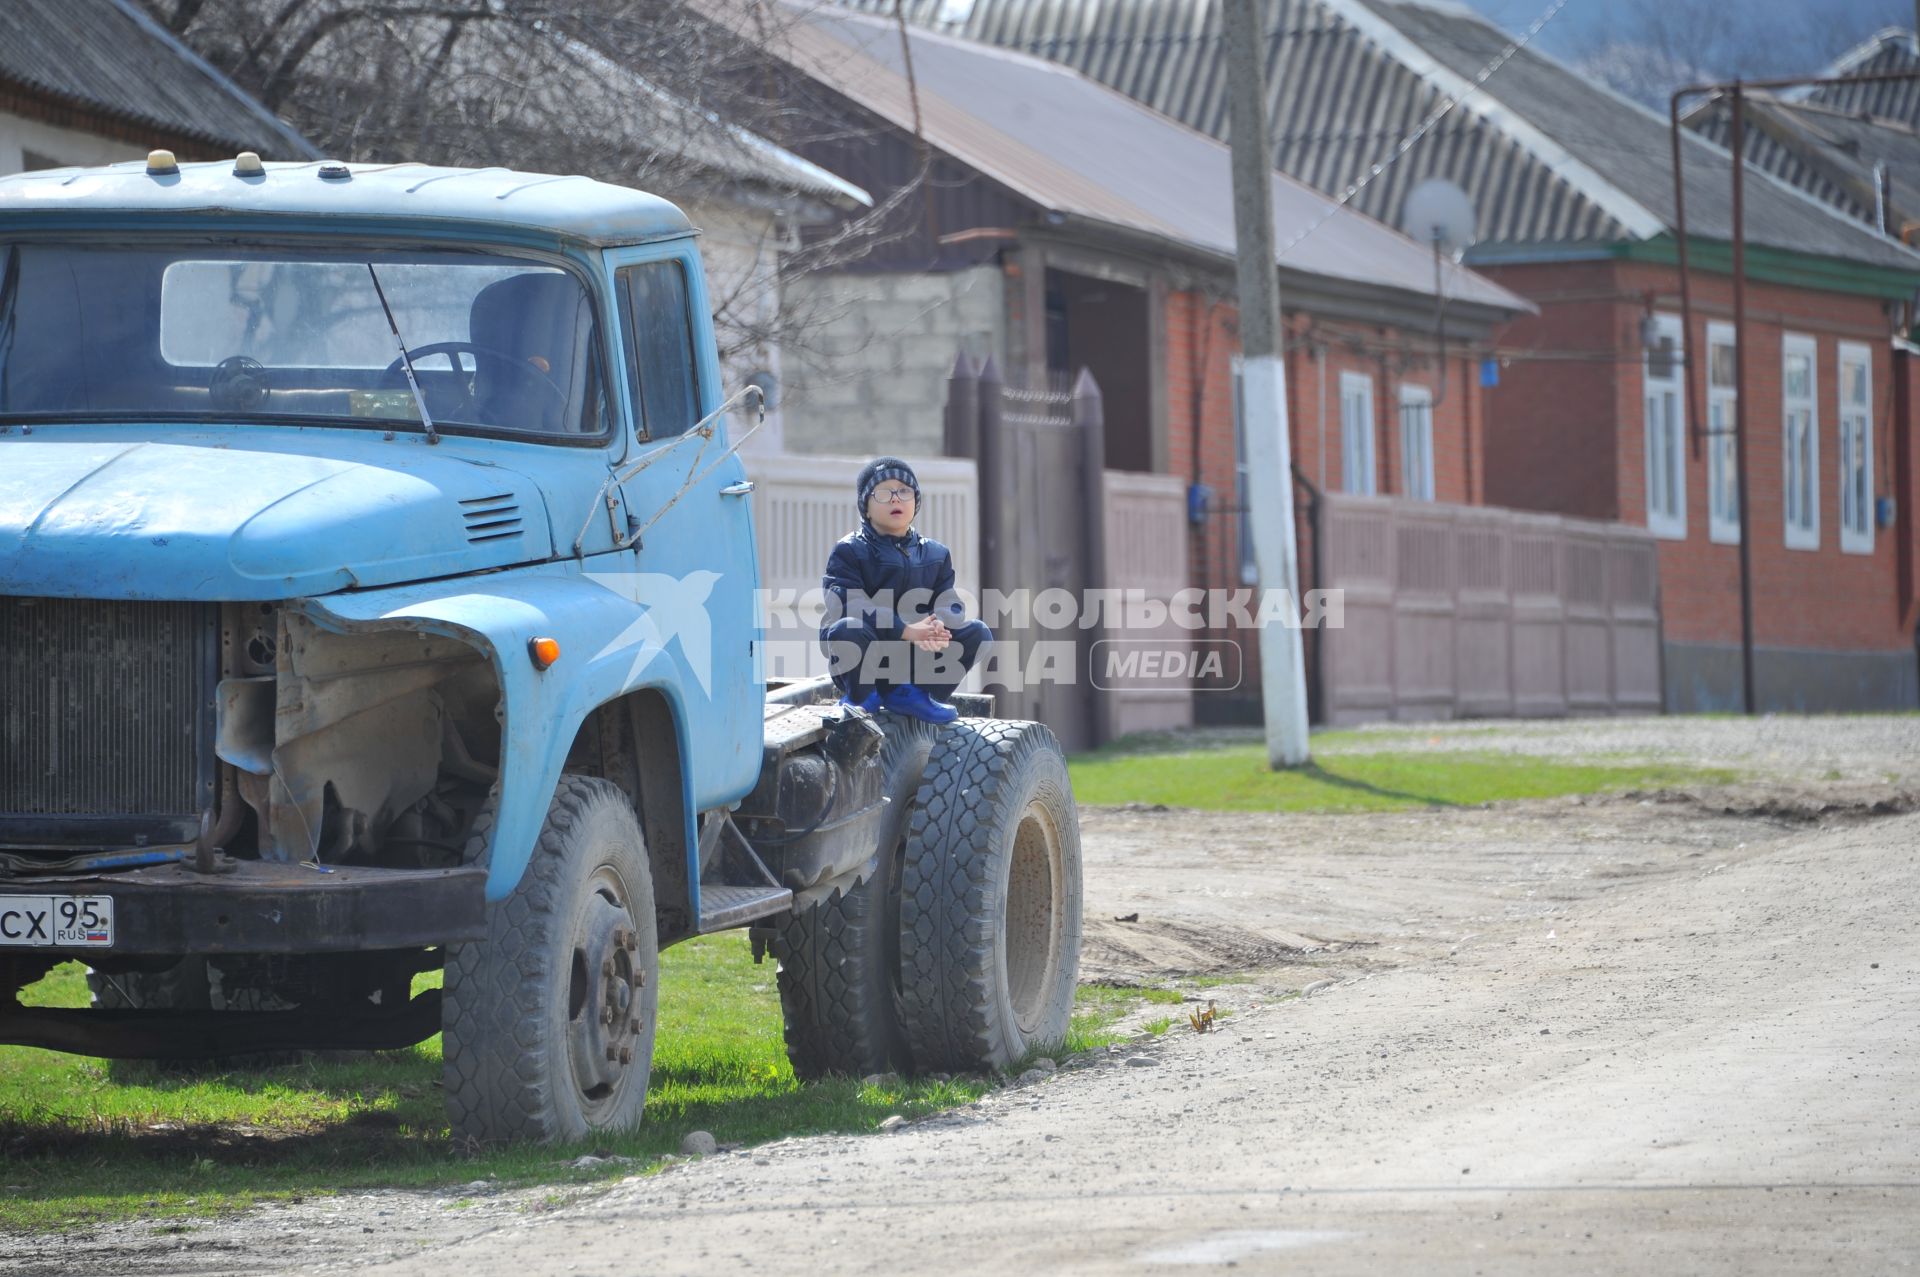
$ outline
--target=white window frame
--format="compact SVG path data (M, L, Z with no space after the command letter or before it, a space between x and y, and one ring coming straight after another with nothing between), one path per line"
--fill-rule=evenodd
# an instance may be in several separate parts
M1738 386L1715 387L1712 377L1713 352L1717 348L1735 349L1733 325L1718 322L1707 325L1707 349L1701 372L1707 388L1709 539L1715 543L1738 544L1740 537L1738 498L1736 441L1734 433L1738 404Z
M1373 377L1366 373L1342 372L1339 379L1342 458L1342 491L1371 496L1378 492L1378 484L1374 437L1376 429ZM1360 405L1358 412L1350 414L1347 407L1357 399Z
M1787 332L1782 338L1780 395L1781 411L1783 540L1788 549L1812 551L1820 547L1819 412L1817 343L1812 337ZM1788 360L1804 356L1808 366L1808 380L1804 395L1789 394ZM1803 414L1796 430L1796 414Z
M1399 406L1402 473L1402 493L1409 498L1428 501L1435 501L1435 484L1433 442L1433 392L1425 385L1402 383L1399 388Z
M1876 529L1874 474L1873 351L1867 344L1843 342L1838 345L1836 388L1836 427L1837 431L1839 543L1843 553L1872 554ZM1864 368L1865 402L1860 404L1848 404L1849 368ZM1859 464L1861 479L1857 508L1848 499L1848 482L1855 445L1860 449ZM1857 446L1850 434L1850 425L1858 424Z
M1687 477L1686 463L1687 408L1684 337L1679 315L1657 314L1653 317L1654 340L1673 339L1673 359L1664 377L1654 371L1651 350L1643 360L1643 431L1645 451L1646 514L1648 530L1656 537L1685 540L1687 533L1686 499ZM1671 502L1662 498L1670 493Z

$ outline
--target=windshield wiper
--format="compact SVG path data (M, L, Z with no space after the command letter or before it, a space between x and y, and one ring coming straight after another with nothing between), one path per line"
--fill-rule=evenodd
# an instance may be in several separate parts
M400 332L392 310L385 296L373 263L369 261L367 265L378 298L399 351L402 366L417 407L429 444L437 444L440 440L415 374L409 351Z

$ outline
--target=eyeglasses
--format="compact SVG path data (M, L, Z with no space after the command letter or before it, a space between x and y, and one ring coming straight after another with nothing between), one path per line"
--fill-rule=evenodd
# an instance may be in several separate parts
M872 495L883 503L904 502L913 500L914 493L911 488L903 487L889 487L875 489Z

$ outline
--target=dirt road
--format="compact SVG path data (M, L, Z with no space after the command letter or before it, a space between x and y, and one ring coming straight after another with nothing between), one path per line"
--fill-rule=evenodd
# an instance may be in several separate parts
M1403 934L1424 956L1392 970L1368 948L1326 955L1325 973L1343 981L1306 999L1273 1000L1273 985L1238 986L1225 1032L1170 1037L1159 1049L1007 1093L975 1110L876 1138L811 1140L674 1169L548 1220L373 1269L379 1273L708 1272L735 1267L846 1273L1043 1271L1094 1272L1197 1263L1309 1272L1602 1270L1750 1273L1822 1268L1889 1273L1920 1262L1920 1060L1920 816L1763 838L1731 821L1729 846L1683 815L1678 842L1501 848L1432 822L1437 891ZM1333 905L1298 920L1337 937L1347 921ZM1413 879L1422 858L1403 855L1378 876ZM1111 853L1110 820L1095 820L1103 862ZM1302 888L1336 894L1324 873L1308 873Z
M1898 1272L1920 1267L1920 824L1905 771L1839 780L1387 816L1279 817L1112 811L1087 813L1088 972L1108 979L1255 968L1252 978L1205 991L1230 1013L1214 1033L1174 1032L888 1135L800 1139L677 1166L547 1210L537 1194L378 1194L274 1208L175 1238L132 1224L62 1241L14 1239L0 1271L461 1273L476 1277L571 1273L1135 1271L1200 1264L1287 1272Z

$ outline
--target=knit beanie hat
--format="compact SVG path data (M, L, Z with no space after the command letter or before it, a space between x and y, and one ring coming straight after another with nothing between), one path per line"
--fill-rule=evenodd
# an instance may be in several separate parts
M863 520L866 516L868 501L875 489L886 481L899 481L913 490L916 511L920 500L920 491L915 473L905 461L894 457L883 456L871 460L860 472L857 482L857 509Z

